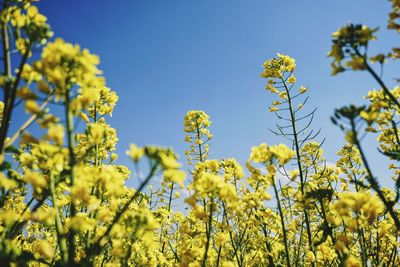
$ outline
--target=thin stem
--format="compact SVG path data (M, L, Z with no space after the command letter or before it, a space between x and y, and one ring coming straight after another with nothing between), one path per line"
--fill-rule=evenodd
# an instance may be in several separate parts
M59 210L56 203L55 184L55 177L52 175L50 175L50 191L53 204L54 209L55 207L56 213L56 218L55 222L58 245L60 249L61 258L63 263L67 263L68 261L68 250L66 241L64 236L62 223Z
M26 63L28 59L31 48L29 47L26 53L22 56L22 60L21 60L16 78L13 84L6 83L5 89L4 100L5 105L4 106L4 110L0 128L0 153L2 154L4 150L5 142L8 132L13 110L14 108L14 104L16 96L17 89L21 80L21 76L23 71L23 68ZM6 73L11 79L11 71L6 69ZM9 63L5 64L7 67L11 68L11 60ZM9 60L6 55L5 61ZM5 53L7 53L7 49L5 47ZM6 32L4 36L8 36ZM3 42L4 44L4 39Z
M296 126L296 120L294 112L293 113L292 102L289 90L285 81L281 78L283 84L288 98L288 103L291 119L292 130L293 130L294 143L296 154L296 159L299 171L300 181L300 187L302 195L304 195L305 180L301 163L301 157L300 150L297 133ZM315 255L314 246L313 248L312 239L311 229L308 212L307 211L305 206L304 208L304 212L306 225L306 229L308 238L308 243L310 248L314 255ZM315 266L315 264L313 261L312 265Z
M172 201L173 195L174 185L174 181L173 183L172 181L170 190L169 194L168 207L168 212L170 212L171 208ZM165 239L163 242L161 253L164 253L165 246L166 244ZM162 229L160 232L160 241L161 241L163 236L162 233L163 235Z
M354 119L350 120L352 130L354 134L354 139L356 146L359 151L361 158L366 169L368 174L366 178L385 206L390 215L394 221L397 229L400 230L400 221L396 213L393 208L394 205L387 200L379 185L378 181L375 179L372 173L371 169L363 151L361 145L357 136L356 128L355 124Z
M361 54L357 47L353 46L352 47L357 55L358 56L362 58L363 58L364 64L366 69L373 77L378 83L382 88L384 92L397 107L398 108L400 109L400 104L394 95L392 94L383 81L379 76L372 68L368 63L366 56Z
M202 267L206 267L208 265L206 265L208 254L209 247L210 245L212 229L212 221L213 203L213 198L211 198L210 207L210 209L208 221L208 226L206 229L206 237L207 239L206 244L205 251L203 256Z
M71 187L73 187L75 183L74 174L75 161L74 146L74 140L73 115L70 109L70 105L71 101L70 97L70 90L66 88L65 97L65 112L67 131L67 137L69 156L70 175L71 183ZM75 256L75 233L73 229L70 229L68 236L68 241L69 245L68 250L69 250L68 254L69 258L68 263L69 265L73 265ZM77 212L75 204L73 199L71 199L70 210L70 216L73 217L75 216Z
M34 113L36 114L32 114L24 124L20 126L20 127L8 141L5 146L5 149L13 145L13 144L24 131L38 118L38 113ZM41 104L39 108L39 112L43 111L44 109L50 101L52 95L49 95L45 101Z
M101 250L100 244L103 239L109 234L115 225L119 220L123 214L127 211L132 202L136 199L147 184L154 175L158 167L158 164L154 164L151 168L151 169L147 177L135 192L132 197L128 200L119 212L117 212L113 220L101 237L100 237L92 247L92 253L95 254L99 253Z
M275 181L275 177L272 178L272 183L274 190L278 208L279 214L281 221L282 232L284 241L286 257L286 262L288 267L290 267L290 257L286 231L284 219L284 215L282 209L280 200L278 192Z

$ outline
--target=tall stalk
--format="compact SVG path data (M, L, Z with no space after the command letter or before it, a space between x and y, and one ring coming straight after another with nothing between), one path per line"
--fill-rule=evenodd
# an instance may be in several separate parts
M71 103L70 94L70 90L67 89L65 93L65 112L67 131L67 142L69 154L70 177L71 181L71 187L73 187L75 183L74 172L75 163L74 146L74 136L73 115L70 109L70 101ZM75 233L73 229L70 229L68 237L68 241L69 245L68 250L69 250L68 254L69 258L68 262L69 266L74 264L75 252ZM71 219L76 215L77 211L73 199L71 199L70 210Z
M7 137L15 102L17 89L21 80L21 76L23 71L23 68L27 61L31 52L31 46L28 46L26 50L27 50L22 56L15 79L12 74L12 69L11 54L9 38L8 27L8 22L4 22L2 25L2 31L1 31L3 51L3 75L7 77L4 87L4 94L3 96L4 108L1 121L0 130L0 154L3 154L5 145L5 141ZM4 9L8 6L8 1L5 1L3 8Z
M299 171L300 183L300 187L302 195L304 196L305 190L305 180L304 173L301 162L300 145L299 147L298 133L296 127L296 119L292 104L292 100L289 89L287 85L285 79L281 78L282 83L283 83L288 100L288 105L290 116L290 120L292 131L293 139L294 137L293 143L295 148L297 165ZM308 239L308 244L311 250L315 256L315 252L312 240L311 227L308 213L306 207L304 207L304 214L306 226L306 230ZM315 266L314 261L311 265Z
M286 257L286 263L288 267L289 267L291 266L290 261L290 256L288 243L286 230L284 216L280 201L279 195L275 181L275 177L272 178L272 183L274 190L275 195L277 202L278 209L281 222L282 232L284 241Z

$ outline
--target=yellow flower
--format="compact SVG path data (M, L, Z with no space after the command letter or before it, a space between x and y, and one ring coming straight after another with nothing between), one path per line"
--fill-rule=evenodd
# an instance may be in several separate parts
M366 69L366 65L364 59L361 57L357 56L353 56L350 60L346 62L346 66L352 69L353 70L362 70Z
M189 111L186 115L184 119L184 131L187 132L191 132L195 130L197 126L197 128L201 128L210 126L211 122L208 115L203 111L193 110L195 111Z
M364 110L360 112L360 116L368 122L372 122L377 119L377 118L379 114L378 112L368 112Z
M280 92L279 95L283 100L287 100L288 97L286 92L284 91L282 92Z
M47 188L48 184L48 182L45 177L41 174L36 172L28 172L30 173L25 174L24 179L27 183L31 184L35 191L39 193L41 193L43 190Z
M230 261L226 261L224 260L221 265L221 267L235 267L236 266L234 262Z
M46 240L41 240L37 242L36 242L33 247L33 251L44 257L44 258L51 259L54 257L55 253L55 251L52 244L51 244Z
M40 112L40 108L36 101L32 100L27 100L25 103L25 110L27 113L31 113L36 114Z
M263 143L259 145L259 146L251 148L250 160L251 160L257 163L267 162L270 161L272 154L267 145L268 144Z
M217 246L220 247L224 245L224 244L230 240L229 233L230 232L218 232L215 236L215 241Z
M289 149L286 145L282 144L278 144L270 147L270 151L277 156L279 160L279 164L282 165L286 164L288 162L294 157L295 153L293 150Z
M361 265L360 261L355 257L351 255L349 256L348 257L345 262L345 267L360 267Z
M115 162L118 158L118 154L114 153L112 153L110 157L110 162Z
M279 92L276 87L271 84L267 84L267 85L266 89L270 91L272 93L279 94Z
M10 190L16 188L18 185L17 181L8 178L2 173L0 173L0 188L4 190Z
M293 75L292 75L288 78L287 82L288 80L288 84L289 83L293 84L296 83L296 77Z
M183 184L183 180L184 180L186 176L185 172L181 171L182 170L172 169L166 169L165 171L164 169L163 175L166 181L171 182L173 182L184 185Z
M267 60L263 65L264 69L263 73L261 75L262 78L282 78L283 76L283 72L290 72L290 73L294 71L296 66L295 61L294 59L286 55L281 54L277 53L278 59L274 58L274 59Z
M80 112L79 115L80 118L87 123L89 123L90 122L89 118L84 112Z
M137 147L135 144L131 144L130 147L131 148L127 151L126 152L127 155L131 157L131 158L134 162L138 162L144 154L144 149L142 148Z
M314 262L316 259L314 253L312 251L308 251L306 254L306 258L308 262Z
M15 44L18 51L22 54L26 54L28 50L26 49L28 48L27 45L26 40L22 38L19 38L17 39Z
M289 177L291 181L293 181L298 177L299 173L300 172L296 169L292 170L289 172Z
M71 228L76 231L83 233L93 230L96 225L96 221L92 218L89 218L86 214L82 213L78 213L77 215L71 218L67 218L69 219L67 223L69 226Z
M299 91L299 93L303 94L304 93L308 91L308 88L303 86L300 86Z
M169 155L165 153L161 152L160 154L159 152L159 156L161 160L161 163L164 169L177 169L181 167L181 164L176 160L175 156L171 154Z
M82 201L83 203L88 204L90 200L90 195L89 188L84 184L76 184L71 190L71 201L75 202L78 200Z
M279 110L279 108L271 106L270 108L269 106L269 112L275 112Z
M33 6L31 6L27 9L27 13L28 17L32 18L36 16L38 13L38 9L37 7L32 5Z
M63 125L59 124L54 124L49 127L47 136L52 140L58 145L62 145L63 143L65 131Z

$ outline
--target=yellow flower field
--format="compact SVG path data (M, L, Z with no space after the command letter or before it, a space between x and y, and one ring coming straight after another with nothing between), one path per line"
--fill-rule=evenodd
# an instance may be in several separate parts
M400 137L399 133L400 87L389 88L377 69L400 58L400 48L394 47L391 51L370 55L367 48L376 40L376 30L364 25L348 24L332 33L332 47L328 54L332 61L332 75L354 71L368 72L376 82L372 87L377 88L366 93L364 106L349 105L332 111L332 122L342 130L346 145L337 147L338 161L331 165L323 155L323 143L317 131L310 126L316 109L306 109L312 90L298 83L295 58L280 53L263 64L259 74L265 81L265 92L271 101L265 105L276 115L276 127L270 130L282 140L279 144L261 144L249 149L249 158L243 166L234 158L213 159L211 117L202 110L189 110L182 120L187 149L181 163L173 149L153 145L140 147L134 144L127 148L125 156L131 159L131 166L118 165L116 152L117 132L108 122L118 101L117 93L108 87L99 64L99 57L88 50L54 36L46 17L31 0L5 0L1 9L2 73L0 80L3 97L0 106L0 266L186 266L190 267L299 266L400 266L399 234L400 228ZM364 135L374 136L379 151L386 160L392 186L384 188L382 178L374 175L374 160L366 157ZM392 11L389 15L388 29L400 32L400 0L391 0ZM13 126L11 118L20 102L28 119L21 125ZM138 188L128 187L128 178L141 182ZM151 181L160 178L156 186L149 186Z

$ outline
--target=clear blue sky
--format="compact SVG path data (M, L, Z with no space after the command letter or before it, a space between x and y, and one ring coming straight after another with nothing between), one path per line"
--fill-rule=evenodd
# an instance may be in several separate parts
M118 0L114 1L96 0L43 0L38 5L48 18L56 36L90 49L101 57L101 67L104 71L109 86L118 92L120 99L110 123L117 129L120 141L118 147L121 163L129 164L124 154L130 143L167 145L174 147L184 161L184 148L183 117L189 109L204 109L211 117L213 122L211 130L215 136L211 144L212 158L235 157L244 164L251 147L262 142L275 143L284 141L273 136L266 128L274 126L275 117L267 111L271 98L264 89L266 80L259 78L262 63L279 52L291 55L297 59L297 76L299 84L311 87L309 107L319 106L314 123L315 128L322 127L321 137L326 137L325 150L329 160L334 161L336 152L344 142L343 134L329 121L334 109L351 102L360 103L367 90L378 87L367 73L352 73L330 77L330 60L326 56L330 46L330 34L347 22L363 23L373 26L382 26L378 36L380 40L374 44L377 51L389 48L399 43L398 35L385 29L390 2L379 0L305 0L299 1L245 0ZM385 77L392 86L391 78L399 74L388 69L385 73ZM365 144L375 151L376 144L372 142Z

